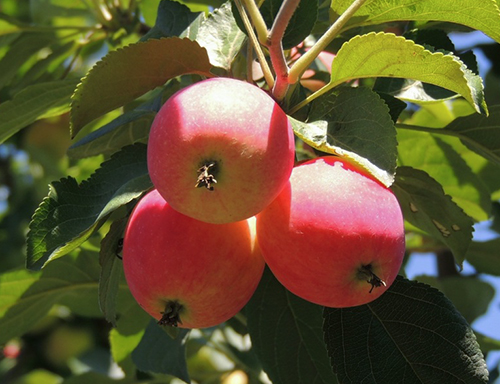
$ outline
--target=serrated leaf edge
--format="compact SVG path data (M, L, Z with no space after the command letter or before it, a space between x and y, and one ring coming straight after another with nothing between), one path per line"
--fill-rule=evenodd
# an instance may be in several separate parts
M376 21L376 18L368 19L372 22L366 23L362 22L358 23L348 24L342 30L342 32L346 31L350 29L360 27L366 25L379 25L382 23L387 23L401 21L411 21L415 20L421 21L421 19L416 17L412 17L404 19L394 17L388 20ZM470 25L454 21L446 20L440 20L432 20L435 21L440 21L445 22L447 21L468 27L482 32L494 40L500 43L499 36L500 38L500 34L493 37L489 35L481 29L477 29ZM495 12L494 12L497 17L500 17L500 8L497 1L493 0L485 0L489 2ZM333 3L330 8L330 12L337 14L337 10L333 9ZM380 18L380 14L376 16Z
M45 257L43 256L35 261L31 261L29 255L33 253L33 247L32 238L30 235L34 229L35 219L38 213L42 210L49 204L50 200L57 200L57 190L53 184L70 182L75 184L78 189L83 189L87 184L91 184L93 178L97 177L102 171L103 166L111 161L118 156L120 152L116 152L108 159L102 162L95 172L90 175L88 179L84 180L78 184L76 180L72 177L67 177L53 182L49 184L49 190L48 195L44 197L32 216L28 226L27 243L27 251L26 266L28 269L37 270L44 268L49 262L57 258L62 257L82 243L87 239L106 217L111 211L104 215L102 210L92 225L88 228L62 245L55 248L49 254L46 261L41 266L38 261ZM71 244L75 239L82 238L83 234L83 240L75 245ZM130 147L145 146L145 144L135 144L128 146ZM109 201L103 208L103 210L109 206ZM43 253L45 255L48 250ZM69 243L71 246L67 247Z
M462 77L468 85L469 91L469 95L461 95L464 97L470 102L471 102L477 112L480 113L489 114L484 100L484 96L483 92L484 88L483 80L477 75L467 68L467 66L456 56L450 53L446 54L442 52L432 52L424 47L423 45L418 44L413 41L402 36L398 36L392 33L382 32L371 32L363 35L357 35L342 45L332 63L332 79L336 58L350 45L361 39L370 39L374 37L378 39L385 38L394 41L402 41L407 45L419 50L424 54L437 57L438 56L450 62L454 62L458 64L463 75ZM341 78L331 82L324 87L321 91L322 94L350 79L351 78ZM470 76L480 81L481 97L477 98L475 97L479 96L472 91L476 88L469 86L471 85L468 76ZM377 76L380 77L395 77L399 78L399 76ZM442 86L438 84L433 85ZM449 89L455 92L457 91Z

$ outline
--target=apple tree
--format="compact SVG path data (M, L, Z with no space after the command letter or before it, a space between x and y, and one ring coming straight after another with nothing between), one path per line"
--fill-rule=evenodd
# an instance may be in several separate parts
M497 0L195 0L3 0L0 9L0 347L0 378L2 383L228 383L445 383L489 383L500 376L500 367L486 363L488 355L500 349L500 341L478 331L473 323L490 309L495 289L486 279L500 275L500 92L500 13ZM321 306L295 296L266 268L255 292L239 313L215 327L189 329L159 324L137 304L124 277L122 254L123 235L133 208L153 186L147 163L149 131L159 110L177 91L214 76L232 78L253 84L272 97L287 115L294 134L296 163L331 154L357 166L396 196L404 218L406 253L397 278L380 297L366 304L339 308ZM434 255L438 273L407 278L408 265L425 253ZM480 76L477 53L491 61L489 70ZM466 49L457 49L453 37L459 34L469 40ZM485 242L476 228L485 228L497 234ZM479 31L492 40L483 44L469 36ZM306 260L315 257L314 246L300 256ZM344 193L341 181L330 186L336 194ZM326 196L312 189L309 194L321 201ZM207 242L199 238L200 253ZM315 282L314 273L304 278ZM356 295L345 288L344 296Z

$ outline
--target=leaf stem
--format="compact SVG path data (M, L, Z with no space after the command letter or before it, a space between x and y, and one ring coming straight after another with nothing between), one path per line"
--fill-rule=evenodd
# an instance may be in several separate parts
M311 65L314 60L328 45L338 34L347 22L354 14L367 0L354 0L352 4L348 7L330 27L320 39L302 56L291 66L289 73L289 80L290 84L296 83L304 71Z
M247 317L245 316L240 312L239 312L233 317L246 327L247 325Z
M253 29L247 14L241 2L243 0L235 0L235 3L240 14L248 34L251 44L255 51L260 65L263 72L264 78L269 88L269 89L273 89L275 83L273 75L271 70L268 64L261 46L255 33Z
M69 74L70 73L73 66L78 58L80 53L83 48L83 45L79 45L76 50L72 58L69 62L67 67L64 71L61 77L61 79L65 79Z
M289 83L289 68L287 64L283 48L282 42L285 31L293 15L299 4L300 0L284 0L273 23L267 39L267 46L269 50L272 64L276 74L276 82L273 91L273 96L278 100L283 100L288 89Z
M422 126L406 124L398 123L394 125L398 129L404 129L409 130L429 133L434 134L439 134L463 138L463 136L457 133L452 131L445 128L431 128Z
M246 47L246 74L247 82L252 83L253 81L253 49L251 44L247 42Z
M460 133L446 128L447 127L441 128L432 128L420 126L397 123L395 126L398 129L403 129L415 131L448 136L457 138L465 142L469 143L473 145L477 148L480 147L480 144L469 137ZM484 151L487 151L487 148L483 148Z
M107 25L108 21L108 20L105 13L103 8L105 5L101 2L97 0L91 0L94 5L94 9L95 15L99 22L103 25Z
M137 12L137 5L136 0L129 0L126 12L130 20L132 20Z
M255 28L259 42L263 45L266 45L267 40L268 36L268 31L267 26L258 7L258 6L254 0L241 0Z
M69 26L24 26L20 27L20 31L27 32L47 32L59 30L73 30L85 32L86 31L96 31L100 29L99 27L93 26L73 26L67 25Z
M329 84L326 84L326 85L319 89L319 90L308 96L303 100L290 109L289 110L287 114L292 115L299 110L311 102L318 97L322 95L327 92L330 88Z

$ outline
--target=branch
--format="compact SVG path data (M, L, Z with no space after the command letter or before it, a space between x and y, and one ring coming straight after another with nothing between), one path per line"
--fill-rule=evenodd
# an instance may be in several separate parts
M241 0L255 28L260 44L265 45L267 41L268 35L268 31L267 26L257 5L254 0Z
M330 27L325 33L304 55L299 58L291 67L288 75L289 77L288 81L292 84L296 83L302 74L312 63L322 50L323 51L338 34L347 22L354 14L367 0L354 0L353 2L339 17Z
M287 25L288 27L289 22L298 6L300 0L285 0L282 4L272 26L267 39L267 46L269 50L272 64L276 74L276 82L273 91L274 97L278 100L282 100L285 96L289 86L288 73L289 70L283 50L282 41Z
M258 60L263 72L264 77L269 89L273 89L275 84L272 72L267 63L264 53L256 35L251 24L247 14L244 8L241 3L242 0L235 0L236 5L246 29L251 43L256 53Z

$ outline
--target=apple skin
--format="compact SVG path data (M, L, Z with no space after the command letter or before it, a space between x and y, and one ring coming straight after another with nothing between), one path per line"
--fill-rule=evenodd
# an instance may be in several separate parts
M338 308L356 306L370 302L379 297L393 283L401 266L405 250L404 222L399 203L393 193L361 169L338 157L328 156L305 162L294 168L289 183L275 200L257 216L257 236L264 259L278 280L289 290L298 296L311 302L325 306ZM372 274L366 274L367 268L386 284L371 285L368 281Z
M288 117L275 101L261 89L253 85L239 80L219 77L201 81L179 91L167 100L156 116L151 128L148 145L148 169L154 186L173 208L186 215L202 221L219 224L243 220L257 214L275 198L287 182L293 167L295 151L293 133ZM196 188L200 167L213 162L217 164L210 170L218 183L212 184L213 190L204 187Z
M181 324L168 324L186 328L201 328L214 326L227 320L236 314L248 301L258 285L264 269L264 262L256 241L255 218L227 224L216 225L198 221L175 211L159 194L156 190L152 190L141 199L130 216L124 236L123 247L123 263L126 280L132 294L141 307L153 317L160 320L168 302L176 302L181 305L180 318Z

